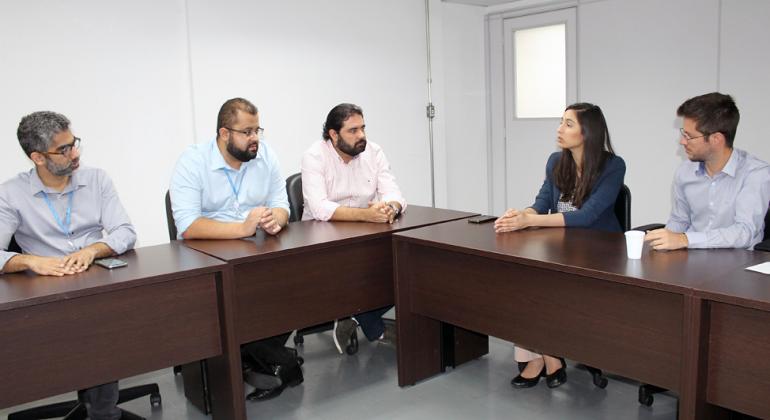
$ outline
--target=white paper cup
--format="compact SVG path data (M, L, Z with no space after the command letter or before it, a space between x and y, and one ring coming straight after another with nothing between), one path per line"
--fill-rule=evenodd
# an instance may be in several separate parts
M627 257L630 259L640 259L641 257L643 247L645 232L636 230L626 231L625 233L627 252Z

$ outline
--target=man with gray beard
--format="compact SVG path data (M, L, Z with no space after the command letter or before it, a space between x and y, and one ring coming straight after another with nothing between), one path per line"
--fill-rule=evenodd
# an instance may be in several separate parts
M70 122L64 115L43 110L23 117L16 133L21 146L35 167L22 173L0 185L0 274L29 270L41 275L64 276L86 271L95 259L120 254L134 247L136 234L110 179L102 169L80 167L80 139L74 136L70 128ZM121 410L116 407L118 396L118 382L114 382L80 391L80 399L85 403L91 420L115 420L121 418ZM9 252L7 248L13 236L24 253Z

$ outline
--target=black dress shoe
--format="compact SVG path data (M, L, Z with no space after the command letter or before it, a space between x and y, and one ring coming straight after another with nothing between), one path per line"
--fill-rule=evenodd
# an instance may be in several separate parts
M563 358L560 358L561 363L561 367L557 370L551 374L546 374L546 383L549 388L555 388L563 384L567 381L566 364Z
M263 401L271 399L279 396L286 387L286 385L282 385L269 389L256 389L252 392L248 394L246 398L251 401Z
M511 384L514 388L518 388L520 389L525 388L529 388L533 387L537 385L539 381L541 376L545 375L545 365L541 371L538 375L532 378L525 378L520 374L511 380Z

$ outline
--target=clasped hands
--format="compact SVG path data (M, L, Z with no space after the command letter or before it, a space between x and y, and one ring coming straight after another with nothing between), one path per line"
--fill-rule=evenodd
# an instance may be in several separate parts
M89 247L87 247L62 257L43 257L30 255L26 256L28 259L27 264L30 270L41 275L62 276L80 273L87 270L94 260L96 256L97 251Z
M254 207L249 213L243 224L245 231L245 236L251 236L255 234L257 229L261 229L271 235L277 235L282 229L282 227L275 217L271 208L263 207Z
M366 221L378 223L393 223L398 213L390 204L384 201L378 202L369 202L368 205ZM400 208L400 204L393 204L399 208Z
M530 209L519 210L513 208L508 210L494 222L494 228L496 233L500 233L514 231L524 229L531 226L530 221L532 213Z

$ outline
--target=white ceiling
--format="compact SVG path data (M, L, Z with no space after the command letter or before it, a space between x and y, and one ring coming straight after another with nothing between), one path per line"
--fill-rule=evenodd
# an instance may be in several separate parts
M506 3L512 3L517 0L443 0L441 1L452 3L456 3L472 5L485 6L491 6Z

